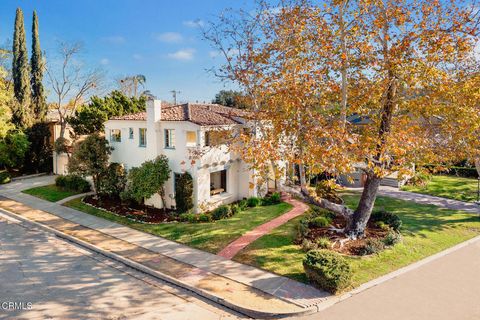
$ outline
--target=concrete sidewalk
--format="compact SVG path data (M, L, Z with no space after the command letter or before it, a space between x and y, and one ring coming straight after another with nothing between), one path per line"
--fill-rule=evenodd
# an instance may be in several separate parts
M436 206L454 210L460 210L468 212L480 214L480 206L474 203L464 202L456 200L422 194L404 191L400 190L397 188L385 186L381 186L378 195L390 197L399 199L407 201L411 201L416 203Z
M271 314L299 314L316 310L315 306L326 300L329 294L293 280L242 264L174 242L129 228L82 212L21 193L22 189L53 183L53 177L42 177L0 187L0 195L7 197L0 200L0 207L30 220L37 222L98 247L103 250L113 253L179 280L186 284L204 291L230 304L235 304L240 307L239 311L259 317Z

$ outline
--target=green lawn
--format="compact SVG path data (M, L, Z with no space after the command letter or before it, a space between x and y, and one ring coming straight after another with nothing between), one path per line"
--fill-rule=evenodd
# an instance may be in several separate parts
M457 177L451 176L435 175L429 183L424 187L406 186L402 187L402 190L436 196L458 200L463 201L475 201L477 198L477 179Z
M175 241L213 253L217 253L231 242L246 232L290 210L291 205L286 203L282 203L276 205L251 208L241 212L233 217L209 223L199 223L195 224L183 223L144 224L135 222L123 217L101 210L92 207L85 204L79 199L75 199L66 203L66 206L97 216L126 225L135 229L166 238Z
M399 215L403 222L402 231L404 238L403 243L399 244L376 255L361 258L347 257L354 270L353 284L356 286L388 273L476 236L480 234L480 218L476 215L458 211L441 209L434 206L417 204L385 197L379 197L376 202L375 208L383 208ZM303 271L302 260L305 254L301 251L299 246L293 244L296 226L299 217L265 235L247 247L236 256L234 260L256 266L303 282L307 281ZM358 201L359 195L343 196L349 206L354 207Z
M51 202L55 202L63 199L73 195L80 194L80 192L71 191L60 188L55 185L48 185L46 186L36 187L24 190L21 192L31 195Z

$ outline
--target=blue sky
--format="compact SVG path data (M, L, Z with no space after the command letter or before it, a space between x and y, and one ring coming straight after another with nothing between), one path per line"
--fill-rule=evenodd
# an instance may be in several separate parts
M195 21L210 21L226 7L252 6L252 1L232 0L179 0L173 1L165 0L1 0L0 9L0 43L11 45L16 7L21 7L24 13L30 54L30 35L32 10L36 10L39 17L41 44L48 56L54 56L59 41L75 42L80 41L84 46L82 59L90 66L100 66L106 71L107 78L113 84L113 80L121 76L136 74L144 74L147 79L146 88L161 99L172 100L170 90L180 90L179 101L210 101L224 85L206 70L219 63L219 58L213 58L211 46L202 39Z

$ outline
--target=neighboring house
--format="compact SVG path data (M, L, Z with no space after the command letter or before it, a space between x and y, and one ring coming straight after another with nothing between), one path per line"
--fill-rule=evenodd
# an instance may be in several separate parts
M248 127L247 112L241 110L214 104L195 104L189 103L175 106L156 100L148 100L146 112L111 118L105 124L105 134L113 149L110 161L120 163L128 170L160 155L165 155L169 160L169 165L172 171L170 179L166 182L166 207L175 207L174 193L176 177L187 170L193 177L194 189L193 198L196 212L209 210L219 205L233 202L247 197L256 196L259 192L254 172L242 160L239 155L229 150L226 144L222 143L223 137ZM160 196L156 195L146 200L146 204L162 207Z

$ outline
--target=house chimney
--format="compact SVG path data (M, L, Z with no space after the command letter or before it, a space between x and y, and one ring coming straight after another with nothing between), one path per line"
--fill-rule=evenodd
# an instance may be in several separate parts
M146 127L147 131L146 136L146 156L148 160L154 159L155 157L159 155L160 145L160 139L158 135L160 131L161 111L161 101L159 100L150 99L147 101L146 110L147 115L146 120Z
M147 122L153 121L151 122L155 123L161 120L161 100L148 99L146 104L147 118Z

